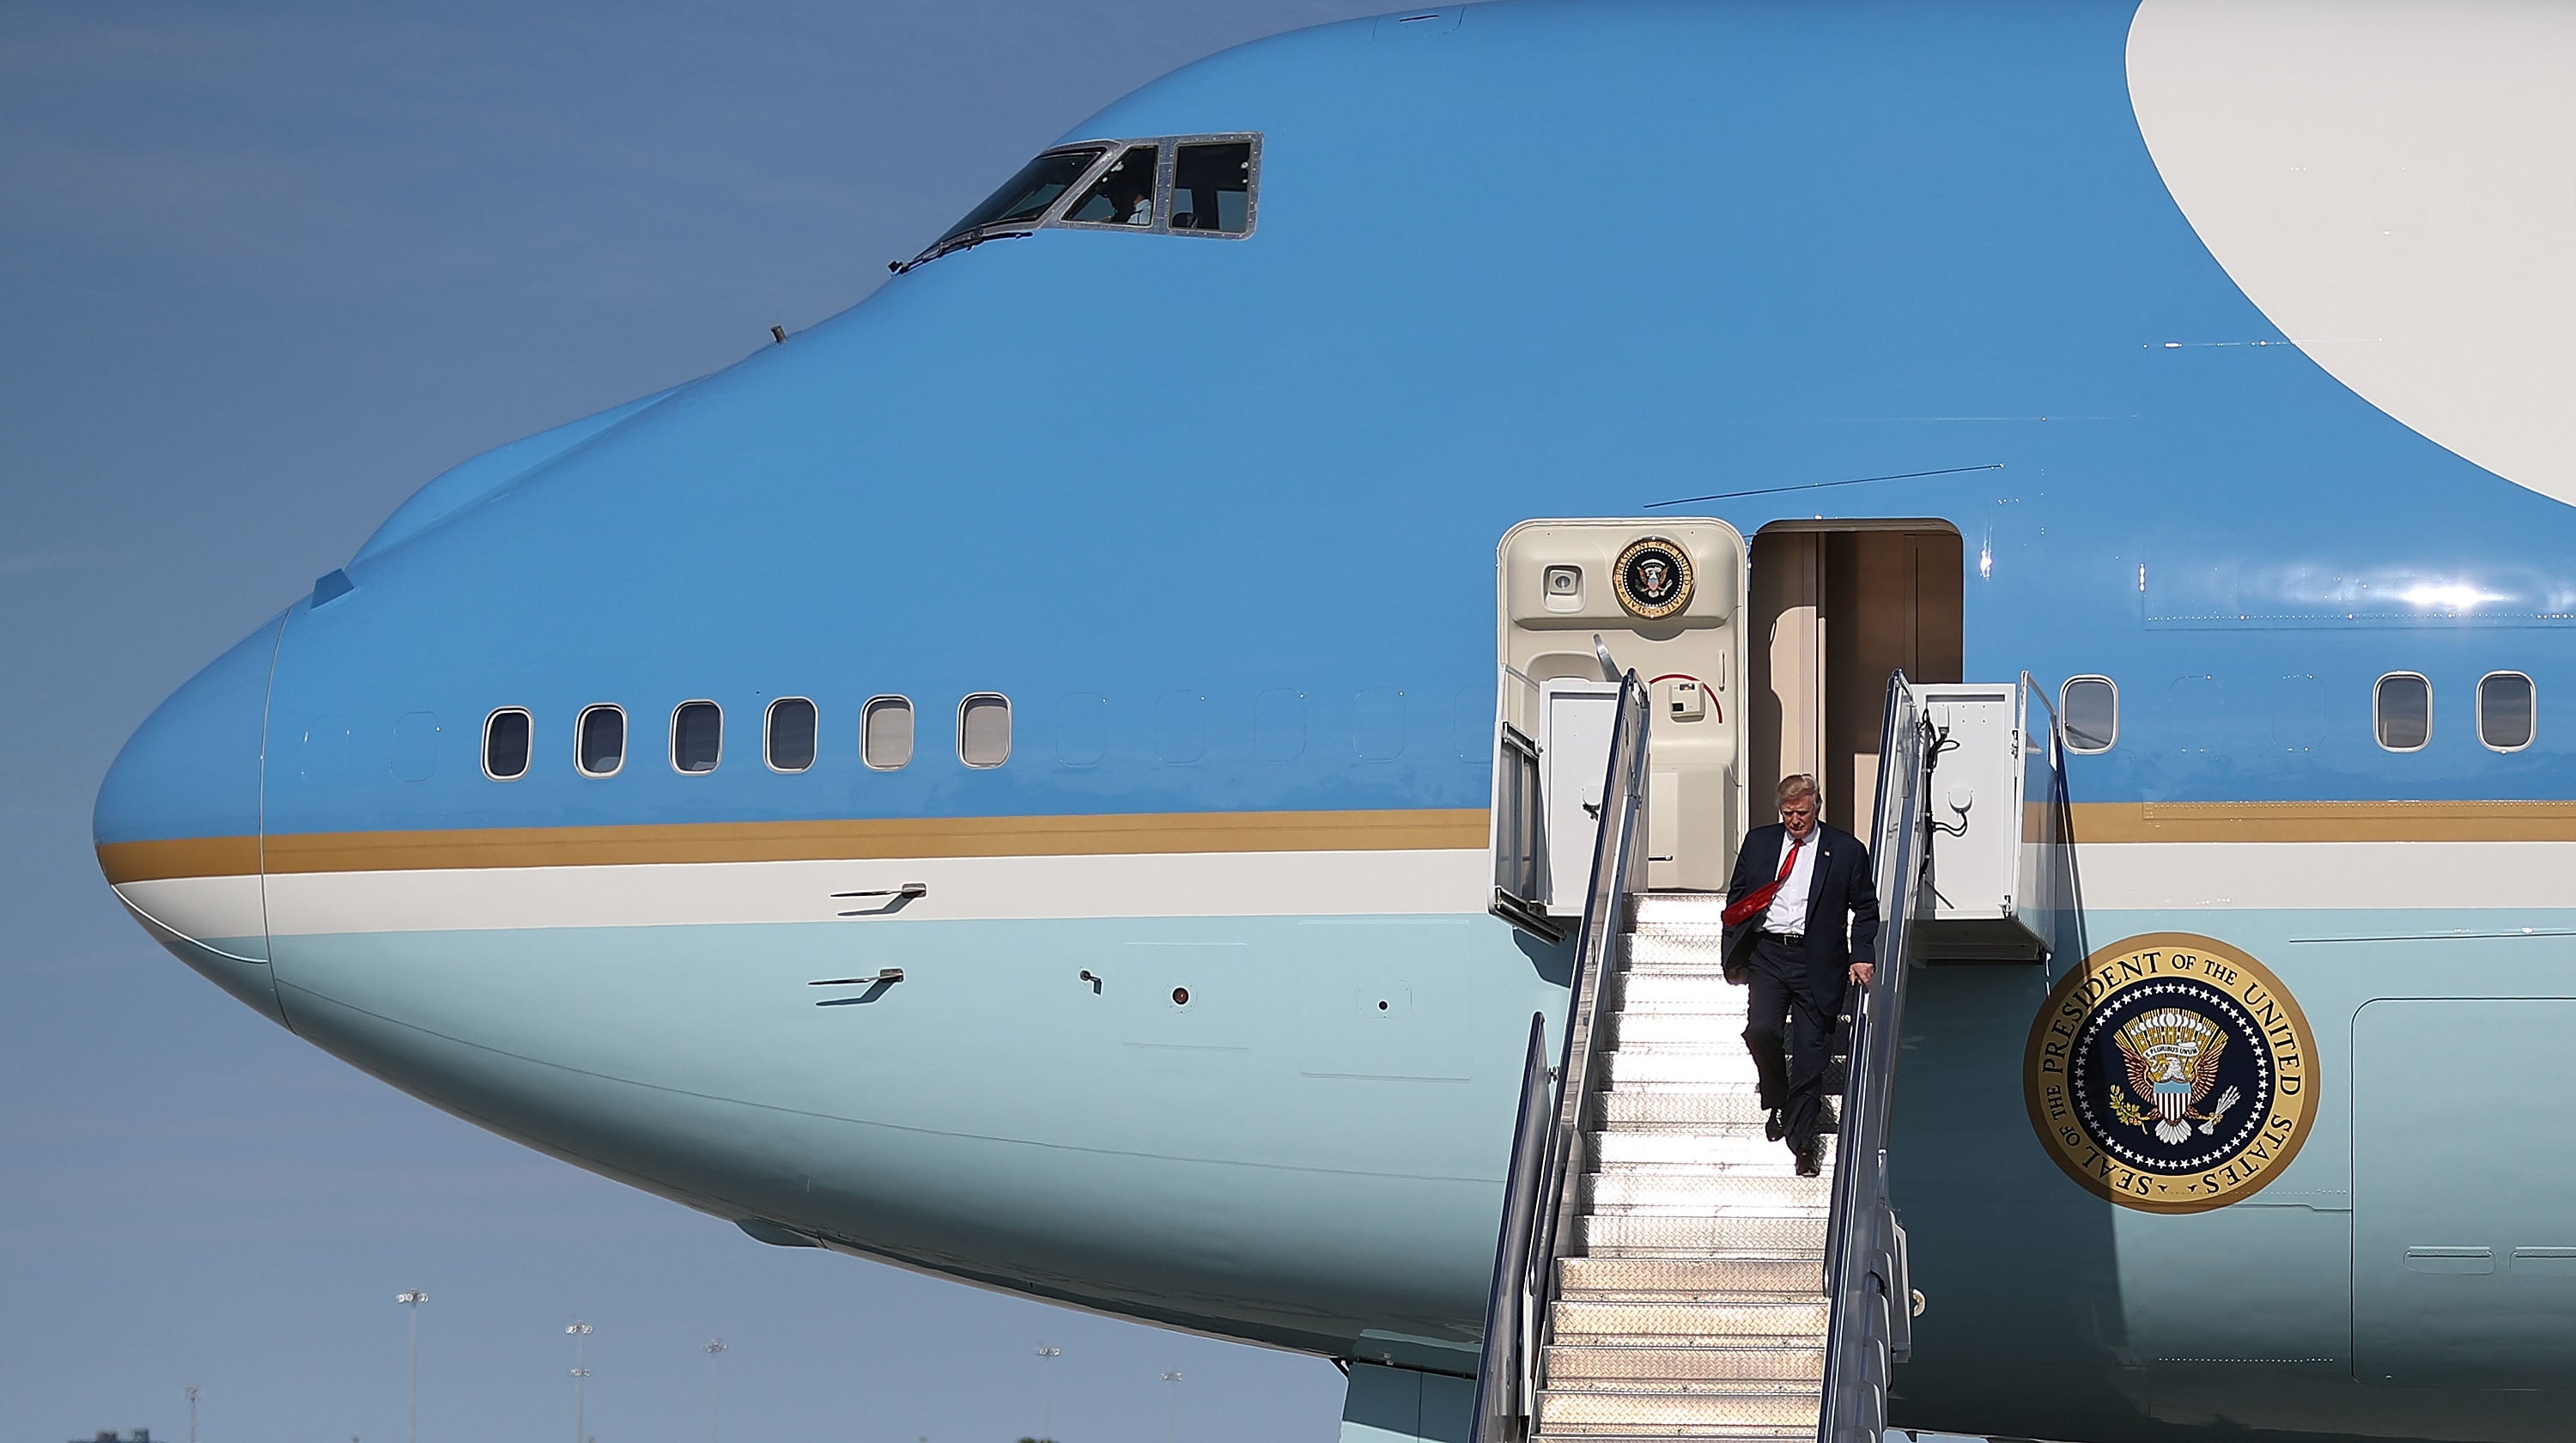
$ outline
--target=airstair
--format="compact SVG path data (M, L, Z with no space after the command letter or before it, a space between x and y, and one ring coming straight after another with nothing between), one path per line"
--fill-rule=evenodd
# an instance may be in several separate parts
M1852 991L1837 1062L1825 1082L1841 1113L1821 1178L1797 1178L1788 1148L1765 1138L1753 1067L1742 1042L1747 992L1721 976L1721 896L1646 892L1642 819L1648 700L1633 672L1622 690L1562 1053L1547 1057L1545 1019L1534 1017L1477 1392L1476 1443L1670 1443L1687 1438L1879 1443L1891 1368L1909 1353L1911 1312L1902 1234L1885 1191L1885 1128L1927 836L1923 788L1930 757L1919 706L1901 674L1890 681L1872 848L1882 912L1874 983Z

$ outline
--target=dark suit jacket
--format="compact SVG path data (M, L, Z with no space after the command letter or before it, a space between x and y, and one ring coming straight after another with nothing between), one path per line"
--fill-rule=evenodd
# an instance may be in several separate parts
M1864 845L1847 832L1819 823L1814 834L1815 855L1805 931L1807 969L1810 983L1827 996L1840 995L1852 961L1872 962L1879 919L1870 858ZM1786 828L1776 823L1751 830L1742 845L1727 895L1731 903L1769 883L1777 875ZM1728 979L1742 981L1747 954L1763 919L1758 915L1726 931L1722 944Z

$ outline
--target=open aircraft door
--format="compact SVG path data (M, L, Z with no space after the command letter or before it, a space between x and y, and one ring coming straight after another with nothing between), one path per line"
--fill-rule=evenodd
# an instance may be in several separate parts
M1648 685L1652 707L1646 816L1651 889L1723 891L1745 815L1743 717L1745 541L1733 527L1711 518L1527 520L1505 533L1498 554L1498 715L1492 834L1496 913L1552 937L1583 910L1620 674L1633 669Z

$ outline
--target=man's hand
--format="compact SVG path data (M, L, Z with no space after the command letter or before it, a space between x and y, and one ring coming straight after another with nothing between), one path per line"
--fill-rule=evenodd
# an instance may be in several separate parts
M1852 984L1864 986L1869 984L1874 973L1873 963L1864 961L1854 961L1849 966L1849 978Z

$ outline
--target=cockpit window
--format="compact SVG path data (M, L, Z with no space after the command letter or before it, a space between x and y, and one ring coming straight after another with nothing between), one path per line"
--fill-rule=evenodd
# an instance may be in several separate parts
M1060 219L1068 224L1095 224L1143 228L1152 226L1160 146L1152 144L1131 145Z
M1217 133L1164 138L1088 142L1045 152L922 253L890 267L899 273L945 254L991 239L1029 234L1039 227L1113 228L1135 234L1178 234L1239 239L1251 235L1257 223L1262 141L1258 133Z
M1254 156L1254 145L1248 138L1210 142L1182 142L1176 147L1169 226L1172 231L1241 236L1251 230Z
M1018 224L1033 224L1060 196L1077 183L1106 151L1104 146L1087 146L1050 151L1034 159L1000 189L958 223L931 248L933 254L981 231Z

